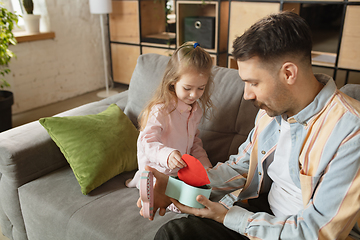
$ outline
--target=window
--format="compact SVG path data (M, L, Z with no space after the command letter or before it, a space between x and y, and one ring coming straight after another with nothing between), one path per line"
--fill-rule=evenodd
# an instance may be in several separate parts
M45 24L43 24L43 31L38 32L34 33L30 33L25 30L25 25L24 20L21 16L18 19L18 28L16 25L13 33L16 38L18 42L18 43L23 42L35 41L49 39L53 39L55 38L55 34L54 32L50 30L49 26L45 21ZM23 16L25 13L22 3L22 0L0 0L3 3L4 7L18 15L22 15ZM42 14L46 15L45 13Z
M1 1L7 9L17 14L18 15L23 15L23 10L21 2L21 0L1 0ZM18 24L20 28L23 28L24 24L24 21L22 17L19 17ZM15 27L15 31L20 30Z
M12 9L13 11L14 12L19 15L23 15L23 11L21 2L20 1L22 0L6 0L4 1L9 1ZM23 26L24 26L24 22L23 18L19 17L18 24L20 27Z

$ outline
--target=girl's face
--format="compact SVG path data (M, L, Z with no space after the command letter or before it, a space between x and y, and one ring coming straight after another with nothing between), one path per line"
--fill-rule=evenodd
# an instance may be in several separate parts
M178 99L189 105L191 105L200 98L203 94L208 81L208 76L200 73L194 70L192 70L183 73L180 78L175 84L174 86L176 95Z

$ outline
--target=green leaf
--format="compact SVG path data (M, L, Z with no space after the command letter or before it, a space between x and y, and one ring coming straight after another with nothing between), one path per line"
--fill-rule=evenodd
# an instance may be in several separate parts
M8 49L9 45L16 45L17 41L12 32L15 23L17 25L19 16L9 11L4 7L3 3L0 2L0 68L5 66L6 67L12 58L16 56L12 51ZM10 85L3 77L0 81L0 88L9 87ZM0 69L0 75L3 76L10 73L10 69L6 68L4 69Z

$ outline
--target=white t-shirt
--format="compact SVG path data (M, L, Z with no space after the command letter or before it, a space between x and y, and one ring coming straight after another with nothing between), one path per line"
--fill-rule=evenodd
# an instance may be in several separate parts
M289 161L291 150L291 141L290 124L282 118L281 127L281 131L277 147L275 153L273 162L269 165L268 170L268 175L273 181L268 197L268 201L271 209L275 216L284 216L296 214L299 210L303 209L301 189L296 186L293 182L290 176L289 169Z

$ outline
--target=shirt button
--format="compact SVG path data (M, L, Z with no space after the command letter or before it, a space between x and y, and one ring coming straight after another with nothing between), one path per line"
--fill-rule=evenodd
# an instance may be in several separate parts
M263 154L267 153L263 150L260 152Z
M262 174L259 170L258 174L261 175Z

